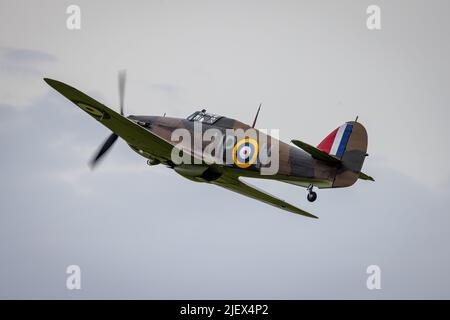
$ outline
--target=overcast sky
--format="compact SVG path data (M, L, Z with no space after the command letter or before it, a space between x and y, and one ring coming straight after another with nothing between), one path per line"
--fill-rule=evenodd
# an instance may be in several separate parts
M0 0L0 298L375 298L450 298L449 208L450 184L449 118L450 86L449 1L63 1L20 1ZM336 127L358 115L369 134L369 156L364 165L364 172L375 177L376 183L360 181L350 188L338 190L320 190L315 204L307 203L305 189L274 182L257 184L321 218L314 220L291 214L213 186L194 183L161 166L151 168L121 140L93 173L86 164L110 132L42 82L43 76L61 80L99 99L112 108L117 108L117 70L127 68L126 113L185 117L200 108L251 123L259 103L264 103L258 121L258 128L279 128L282 140L299 139L315 145ZM78 264L82 271L82 291L66 290L66 266ZM366 28L366 7L374 3L381 7L381 30L371 31ZM366 289L366 268L375 263L382 270L381 290ZM66 8L72 3L81 7L81 30L66 29Z

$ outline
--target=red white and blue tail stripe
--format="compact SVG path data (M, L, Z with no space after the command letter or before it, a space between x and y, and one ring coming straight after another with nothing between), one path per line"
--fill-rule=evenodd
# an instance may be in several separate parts
M335 156L340 159L341 159L344 154L348 141L352 131L353 126L347 123L332 131L317 147L318 149L327 153Z

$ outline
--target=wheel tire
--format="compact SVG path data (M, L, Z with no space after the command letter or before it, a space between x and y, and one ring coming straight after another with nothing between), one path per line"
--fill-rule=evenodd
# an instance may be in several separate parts
M307 196L307 200L310 202L314 202L317 198L317 196L316 192L312 191L310 192L309 192Z

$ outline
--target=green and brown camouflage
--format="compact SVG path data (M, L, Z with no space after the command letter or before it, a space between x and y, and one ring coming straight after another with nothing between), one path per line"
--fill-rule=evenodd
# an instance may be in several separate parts
M360 123L351 121L353 130L348 142L342 161L334 163L316 159L310 154L295 146L289 145L272 137L262 138L267 135L255 129L258 133L257 138L258 145L261 139L279 144L279 168L277 173L273 175L262 175L260 171L262 165L257 161L248 168L242 169L235 164L219 166L215 165L208 166L203 163L205 170L209 170L204 174L200 174L196 169L194 175L184 174L199 181L210 181L218 177L226 171L230 175L230 171L234 171L234 175L245 177L277 180L307 187L311 184L319 188L346 187L353 185L358 178L367 150L367 134L365 129ZM165 140L171 141L173 131L180 128L184 128L190 132L194 138L194 121L181 118L150 116L133 116L127 117ZM212 128L220 130L225 137L227 129L241 129L246 130L254 128L237 120L221 116L214 124L202 124L202 134ZM160 157L156 154L150 153L146 155L149 159L155 159L164 164L174 167L170 159ZM210 142L202 141L202 152ZM133 146L131 147L139 153L139 148ZM192 141L188 144L193 145Z
M125 117L74 88L56 80L43 79L53 88L112 131L117 136L122 138L136 152L149 160L150 165L163 164L171 168L184 177L194 181L214 184L270 204L285 210L310 217L316 217L286 202L257 189L239 179L242 177L275 180L308 188L312 192L312 186L319 188L330 188L347 187L352 185L359 179L374 180L360 171L367 153L367 133L363 125L355 121L346 122L351 131L347 136L346 144L338 157L321 149L297 140L291 142L295 145L290 145L270 136L265 133L237 120L226 117L207 114L204 110L198 111L186 119L161 116L144 116L132 115ZM195 129L199 119L207 118L212 121L201 121L201 137L212 128L221 133L220 139L226 138L230 131L247 131L256 130L256 153L261 145L272 152L278 149L277 157L270 156L278 161L278 170L272 174L262 174L261 170L274 163L262 163L258 156L253 164L243 167L236 162L216 163L207 163L202 156L210 141L201 140L199 150L193 149L194 139L198 139ZM190 141L173 141L174 130L184 129L192 137ZM189 162L178 164L173 161L174 150L189 158ZM225 139L224 155L232 149L236 157L236 147L242 137L234 138L234 143L228 146Z

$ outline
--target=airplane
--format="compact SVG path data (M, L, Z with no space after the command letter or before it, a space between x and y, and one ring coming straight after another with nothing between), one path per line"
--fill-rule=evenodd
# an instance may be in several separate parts
M124 115L124 102L126 75L125 71L119 71L119 113L115 111L78 90L60 81L44 78L46 83L106 127L113 131L89 163L93 169L120 136L135 152L147 159L147 164L151 166L163 164L189 180L212 184L263 202L286 211L312 218L318 217L243 181L243 178L254 178L275 180L307 188L307 201L314 202L318 195L313 189L350 187L359 179L373 181L375 180L361 171L367 152L368 136L364 126L356 120L347 122L335 129L316 147L299 140L291 140L293 146L269 136L270 146L278 144L278 169L276 173L268 175L260 174L265 167L261 163L258 153L261 138L265 135L254 128L260 111L260 104L252 126L228 117L207 113L205 109L195 112L186 118L179 118L164 116ZM214 129L225 134L230 130L244 130L253 129L261 135L254 139L233 137L227 142L227 151L232 153L233 162L222 164L209 162L202 158L196 150L176 143L171 139L174 131L183 128L192 134L198 124L202 124L202 132L208 129ZM179 163L173 161L174 150L194 161L190 163ZM206 148L202 143L201 148Z

